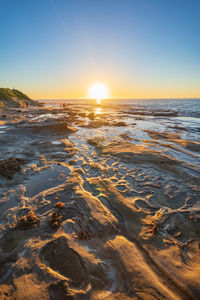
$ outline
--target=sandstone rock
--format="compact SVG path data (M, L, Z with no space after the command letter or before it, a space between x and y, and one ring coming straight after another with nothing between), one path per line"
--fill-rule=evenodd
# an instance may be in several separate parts
M58 202L53 206L60 209L61 209L65 207L65 204L62 202Z
M61 217L57 211L54 211L49 220L49 224L52 228L56 228L60 225L61 219Z
M92 112L88 114L88 118L91 120L94 120L95 119L95 115L94 112Z
M36 226L36 225L39 221L39 219L33 211L29 211L27 214L19 218L16 227L20 227L29 228L35 226Z
M56 272L70 279L72 287L79 288L86 288L89 282L89 276L88 274L82 258L77 252L70 248L65 237L62 236L58 238L47 243L42 249L40 253L40 258L49 264L47 265Z

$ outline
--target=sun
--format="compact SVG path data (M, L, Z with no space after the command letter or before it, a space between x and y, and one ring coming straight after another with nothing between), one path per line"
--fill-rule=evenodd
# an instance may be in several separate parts
M109 93L108 94L108 90L107 88L104 84L100 83L96 83L92 85L89 89L89 97L92 99L97 99L97 103L100 104L101 99L107 98Z

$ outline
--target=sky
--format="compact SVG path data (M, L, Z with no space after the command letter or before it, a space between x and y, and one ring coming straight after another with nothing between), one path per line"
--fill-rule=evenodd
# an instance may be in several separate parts
M109 96L116 98L181 98L200 97L200 0L194 0L56 0L0 0L0 87L16 88L26 93L31 97L37 99L57 99L88 98L88 90L93 83L100 82L106 85L109 90Z

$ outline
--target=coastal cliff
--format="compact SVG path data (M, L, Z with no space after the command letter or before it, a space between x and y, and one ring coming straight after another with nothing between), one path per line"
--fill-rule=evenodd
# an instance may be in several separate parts
M41 104L37 101L31 99L26 95L20 91L16 89L2 88L0 88L0 107L21 107L36 106L40 106Z

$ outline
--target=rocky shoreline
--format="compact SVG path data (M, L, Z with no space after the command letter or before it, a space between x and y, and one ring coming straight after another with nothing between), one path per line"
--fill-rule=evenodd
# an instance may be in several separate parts
M199 233L200 208L198 203L199 193L199 140L183 138L179 128L172 132L169 124L168 129L161 132L143 127L147 119L140 120L142 114L128 119L123 107L119 106L114 107L112 115L108 108L101 106L101 112L93 105L89 105L84 109L78 105L67 105L61 108L41 107L2 110L0 118L0 192L0 299L42 299L159 299L196 299L200 297L199 274ZM170 111L166 117L171 117Z

